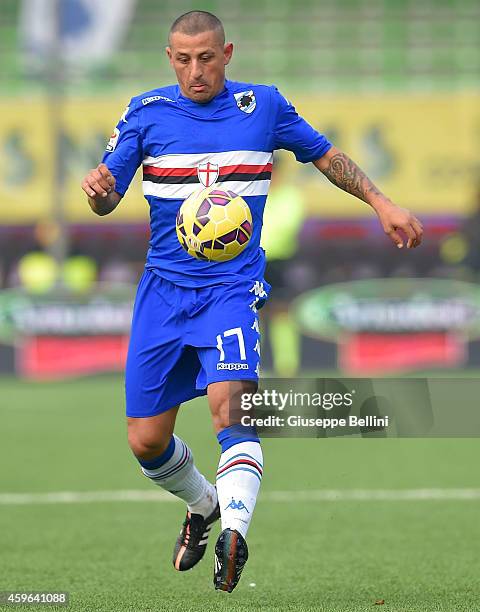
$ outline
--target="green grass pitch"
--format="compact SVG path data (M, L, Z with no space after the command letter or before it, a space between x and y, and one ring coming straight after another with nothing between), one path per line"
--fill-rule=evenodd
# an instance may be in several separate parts
M229 610L354 612L380 610L387 612L472 612L480 609L480 557L478 553L480 500L348 501L321 501L296 499L295 491L366 489L480 488L479 440L349 439L315 440L264 440L265 477L249 535L250 557L238 588L230 595L212 590L213 547L211 542L204 559L192 572L176 573L170 555L185 511L180 503L146 501L16 505L0 503L0 590L69 590L71 611ZM39 384L0 379L0 494L27 493L138 490L152 491L154 487L139 472L126 444L122 378L110 376L72 382ZM218 449L204 399L185 405L178 420L178 432L192 447L198 466L212 479L218 458ZM273 491L290 491L288 500L274 501ZM375 605L375 600L385 600L385 605Z

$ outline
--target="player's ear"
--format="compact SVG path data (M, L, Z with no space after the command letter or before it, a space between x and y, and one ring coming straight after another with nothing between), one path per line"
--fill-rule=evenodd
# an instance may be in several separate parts
M168 45L165 49L166 53L171 64L173 63L173 56L171 48Z
M232 44L231 42L224 45L224 63L225 65L229 64L230 61L232 57L233 51L233 42Z

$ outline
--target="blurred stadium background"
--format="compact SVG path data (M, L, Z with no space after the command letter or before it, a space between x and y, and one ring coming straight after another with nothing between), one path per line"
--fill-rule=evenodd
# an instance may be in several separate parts
M289 154L279 154L265 220L264 245L270 260L266 278L276 287L264 318L264 371L284 376L327 368L357 373L410 371L418 368L475 367L480 359L476 344L479 300L476 295L480 258L477 235L480 219L480 85L480 6L473 0L352 0L348 2L274 0L199 3L173 0L119 0L105 5L88 0L4 0L0 17L0 253L0 370L36 378L122 368L132 291L142 269L148 238L147 211L138 180L113 216L98 219L90 211L78 184L88 169L97 165L111 130L132 95L172 81L173 74L163 53L169 24L179 13L198 7L218 13L237 49L228 74L234 79L277 84L308 120L356 160L394 201L413 210L426 225L426 243L415 252L397 252L386 239L369 208L329 185L313 167L297 165ZM335 283L374 279L448 278L449 283L417 283L385 286L382 281L343 285L326 305L322 291L310 295L307 307L295 307L298 295ZM375 325L352 314L345 301L360 312L367 303L384 323ZM409 325L397 319L421 299L422 315L413 314ZM324 333L328 325L317 322L327 318L335 332ZM92 309L96 311L95 324L88 323Z
M225 610L211 587L211 556L186 577L170 570L170 556L183 511L141 479L124 437L122 375L135 284L142 273L148 240L148 213L138 180L113 215L99 219L90 211L79 183L88 169L97 165L113 128L131 96L173 80L163 49L172 19L191 9L213 10L220 17L237 49L227 74L234 79L276 84L310 122L350 154L394 201L413 210L424 222L427 236L420 250L399 252L383 234L370 208L329 185L313 167L297 165L289 154L279 154L267 206L263 241L269 257L267 276L275 288L264 313L263 373L284 376L438 373L477 376L480 362L480 6L477 0L238 0L234 2L171 0L2 0L0 14L0 393L0 589L70 590L74 610ZM229 610L309 610L364 612L380 599L394 612L471 612L478 609L478 440L366 440L353 437L322 440L264 440L267 469L249 539L251 557L239 587L229 601ZM179 413L178 433L190 443L200 468L213 479L218 449L211 432L206 402L201 398Z

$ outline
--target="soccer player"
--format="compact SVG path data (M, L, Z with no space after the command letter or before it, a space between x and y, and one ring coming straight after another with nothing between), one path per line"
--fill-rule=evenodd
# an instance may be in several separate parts
M309 125L275 87L225 80L225 68L232 58L233 43L225 44L224 28L218 18L205 11L193 11L180 16L171 27L166 51L179 83L149 91L133 98L116 126L101 164L86 175L82 187L94 212L103 216L113 211L121 201L138 167L143 165L143 190L150 207L151 237L146 266L136 297L126 369L126 396L129 444L146 477L186 502L186 518L174 548L173 565L179 571L191 569L204 555L211 526L220 517L222 530L215 546L214 588L230 592L235 588L248 556L246 536L253 512L263 471L262 449L255 431L230 418L230 404L240 394L255 391L258 380L260 357L258 310L266 301L270 288L263 278L266 257L259 245L263 212L271 176L273 150L290 149L301 163L312 163L334 184L373 207L384 230L398 247L417 247L422 240L422 225L414 216L385 197L354 162ZM201 261L188 255L177 240L175 228L176 214L184 199L194 191L214 184L243 196L252 211L253 233L247 247L235 258L226 262ZM181 403L206 393L221 450L215 486L198 471L188 445L173 433L176 417Z

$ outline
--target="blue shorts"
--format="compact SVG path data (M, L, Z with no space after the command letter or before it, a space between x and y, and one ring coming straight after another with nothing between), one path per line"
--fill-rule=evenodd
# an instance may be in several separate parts
M258 380L260 357L260 336L257 310L267 301L270 285L264 281L241 281L196 289L180 287L160 277L150 270L146 270L141 279L136 296L126 368L126 393L127 417L147 417L156 415L192 398L206 394L207 385L214 382L236 380Z

